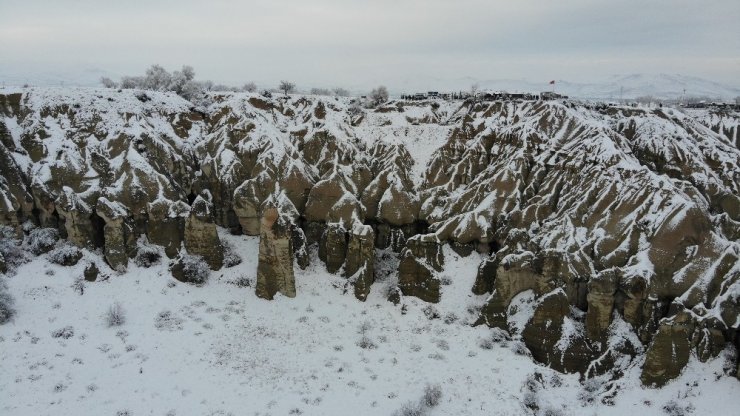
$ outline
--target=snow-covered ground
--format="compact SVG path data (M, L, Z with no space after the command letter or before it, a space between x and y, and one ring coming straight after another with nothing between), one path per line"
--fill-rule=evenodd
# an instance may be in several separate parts
M516 341L496 340L494 329L470 326L485 298L469 293L480 259L476 253L463 259L446 247L442 303L433 306L409 297L396 306L384 299L388 287L394 284L394 273L374 284L370 297L364 304L345 291L345 279L328 273L317 259L305 272L296 268L297 298L260 299L254 295L258 238L221 234L244 258L240 265L214 273L207 285L197 287L175 281L167 270L166 260L148 270L131 265L128 272L119 276L104 265L99 254L87 252L76 267L61 267L40 256L20 268L14 276L3 277L16 299L17 317L0 329L0 415L390 415L408 401L418 402L427 383L442 386L441 404L429 410L429 415L515 415L535 413L525 403L538 407L539 414L588 415L665 414L664 406L673 404L695 415L732 415L740 406L740 382L723 374L725 355L707 364L691 362L682 376L659 391L639 386L639 361L616 383L593 381L583 386L576 375L564 375L533 363ZM126 323L109 328L103 315L116 301L124 307ZM88 261L97 261L102 273L97 282L76 286ZM252 282L250 288L234 284L236 280Z

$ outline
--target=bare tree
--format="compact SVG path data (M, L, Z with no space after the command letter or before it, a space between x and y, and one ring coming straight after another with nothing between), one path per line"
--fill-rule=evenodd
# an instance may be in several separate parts
M181 72L188 82L193 80L195 76L195 72L192 66L186 65L185 64L182 68Z
M155 64L146 70L144 82L144 86L148 89L158 91L165 91L169 90L172 81L172 77L168 71L161 66Z
M117 84L111 79L107 77L101 77L100 81L102 85L106 88L117 88Z
M472 96L476 96L480 88L478 83L475 83L471 85L470 92Z
M181 71L174 71L171 77L169 87L168 85L168 90L173 91L178 94L182 96L182 92L185 88L185 85L189 83L193 82L195 75L194 69L190 66L184 65Z
M237 87L230 86L223 84L215 84L212 88L213 91L226 92L238 92L240 89Z
M735 103L736 105L740 105L740 96L736 96L738 97L735 97Z
M371 91L370 96L371 104L374 106L380 105L388 100L389 96L386 86L379 86L379 87Z
M339 87L333 89L333 93L337 96L344 97L348 97L350 94L351 93L347 90L343 88Z
M282 80L279 85L278 89L283 92L287 97L288 93L293 92L295 89L295 84L291 82L284 80Z
M257 90L257 85L253 82L248 82L242 87L243 91L250 92L256 92Z
M123 76L120 83L120 87L124 89L128 89L143 88L144 81L143 77L139 76Z
M313 95L330 95L331 93L328 89L324 88L312 88L310 92Z

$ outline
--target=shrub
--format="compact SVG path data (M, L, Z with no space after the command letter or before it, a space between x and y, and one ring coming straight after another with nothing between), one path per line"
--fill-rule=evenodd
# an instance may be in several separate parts
M498 328L492 328L490 334L490 338L493 342L500 343L502 342L511 340L511 337L509 333L502 329Z
M61 246L56 248L49 253L49 260L53 263L65 266L75 266L82 257L82 252L78 248L73 246L69 244L65 244Z
M202 256L192 255L185 253L183 253L172 269L172 273L175 278L181 281L198 285L204 284L207 281L210 274L210 269L208 265L205 261Z
M583 390L578 394L578 398L582 406L590 405L594 403L598 400L600 391L603 385L602 381L596 378L592 378L587 380L583 384Z
M161 257L161 253L156 247L149 245L145 245L143 244L138 246L137 253L134 258L134 262L137 266L142 267L148 268L160 262Z
M565 412L561 409L558 408L548 407L539 413L539 415L544 416L564 416Z
M479 346L480 348L486 350L492 350L495 344L494 341L489 338L484 338L479 341Z
M38 255L46 253L53 249L56 243L59 239L59 231L53 228L37 228L30 232L27 240L29 249L33 254Z
M563 383L562 378L561 376L556 373L554 373L550 379L550 386L555 387L561 387Z
M530 391L526 391L522 397L522 404L527 408L531 410L535 411L539 409L537 393Z
M239 254L235 252L233 247L228 244L224 244L223 265L226 269L227 268L233 267L242 263L242 259Z
M458 321L460 319L459 318L454 312L450 312L444 316L443 322L446 324L452 324Z
M440 384L428 384L425 386L424 393L422 399L422 403L429 407L436 407L439 403L441 399L442 395L442 390Z
M236 278L232 283L238 287L242 288L251 287L252 283L252 281L246 276L239 276L241 277Z
M426 413L426 409L419 403L409 401L403 404L399 410L394 413L394 416L424 416Z
M335 88L334 88L332 92L337 96L344 97L348 97L350 94L351 93L347 90L343 88L339 87Z
M124 324L126 320L125 311L121 305L117 302L111 305L105 315L105 321L108 327L120 326Z
M359 101L353 99L350 103L347 111L350 116L355 117L362 115L364 111L361 106Z
M85 281L84 279L76 279L72 285L71 286L74 292L80 295L84 295Z
M0 281L0 325L1 325L7 322L15 315L16 311L14 307L14 299L9 292L6 284Z
M313 88L310 90L310 94L313 95L322 95L326 96L331 95L331 91L329 89L323 88Z
M520 341L516 341L512 343L510 347L511 351L518 355L526 356L530 356L530 352L524 342Z
M360 348L367 349L373 349L377 348L377 345L367 336L363 335L357 344Z
M683 406L674 400L669 400L662 408L663 412L669 416L685 416L690 414L694 411L693 405L690 404L686 406Z
M388 92L385 86L380 86L377 88L372 90L369 96L370 100L370 105L374 107L384 103L388 100L389 96Z
M242 88L242 90L248 92L252 93L257 91L257 87L255 83L253 82L247 82Z
M155 327L159 330L166 330L171 331L178 330L182 329L182 319L177 316L168 310L164 310L157 315L155 319Z
M543 386L543 377L541 373L536 371L528 375L524 382L524 388L529 391L536 392L540 390Z
M423 312L426 317L431 320L435 319L439 319L441 317L439 312L438 311L434 306L430 305L429 305L423 309Z
M372 329L372 325L369 321L365 320L358 327L358 333L364 335L369 331Z
M0 273L13 272L19 266L28 261L27 257L19 245L19 241L16 237L15 231L12 227L6 226L0 226Z
M100 79L100 83L106 88L117 88L118 86L114 81L107 77L101 77Z
M68 339L74 336L74 330L72 326L66 326L66 327L58 329L52 332L52 337L55 338L59 338Z

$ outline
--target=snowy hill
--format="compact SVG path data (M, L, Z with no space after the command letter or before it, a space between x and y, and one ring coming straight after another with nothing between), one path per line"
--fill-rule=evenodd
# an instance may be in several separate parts
M700 78L675 74L631 74L627 75L613 75L602 81L585 83L556 78L555 91L574 98L607 100L630 99L643 96L650 96L660 99L680 99L684 97L704 97L734 102L734 98L740 96L740 86L724 84ZM447 91L468 91L473 83L485 90L536 93L553 89L548 79L537 81L522 79L481 79L470 77L456 79L420 78L410 79L393 86L393 90L407 92L434 90Z
M581 82L565 79L556 79L555 92L576 98L606 100L631 99L644 96L674 100L686 97L699 97L733 102L736 97L740 96L740 85L730 85L692 76L660 73L662 74L639 74L613 75L603 80L595 82ZM397 95L434 90L439 91L468 91L474 83L484 90L537 93L551 90L550 79L535 80L527 79L491 79L470 77L448 78L417 76L391 82L388 86L391 92ZM75 86L90 87L100 86L100 77L119 78L119 74L99 68L89 67L79 67L62 70L38 70L19 72L3 67L0 62L0 85L19 86L26 84L43 87ZM384 81L378 80L374 83L360 83L344 86L357 95L363 95ZM307 90L309 86L298 86Z
M243 402L256 403L250 411L280 414L342 414L349 400L363 414L387 414L419 398L426 383L449 385L439 405L423 407L428 414L484 414L497 405L505 414L622 414L635 408L651 414L664 406L720 414L737 405L737 380L740 315L740 114L732 111L593 105L548 101L390 101L375 108L362 108L349 98L299 95L267 97L246 93L217 93L203 111L173 93L81 88L5 88L0 99L0 269L18 308L15 321L0 327L0 342L24 348L0 348L0 369L9 376L0 385L7 413L124 411L228 414L243 411ZM131 320L121 328L106 328L100 315L114 301L123 301ZM23 405L38 391L53 391L52 404ZM91 375L92 367L116 377ZM634 86L655 83L637 76Z

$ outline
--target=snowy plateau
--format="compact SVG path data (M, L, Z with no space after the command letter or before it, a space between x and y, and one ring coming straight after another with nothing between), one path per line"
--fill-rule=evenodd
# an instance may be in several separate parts
M393 100L369 109L345 97L299 95L266 97L251 93L211 93L209 106L200 109L174 94L134 89L0 88L0 322L0 415L672 415L733 415L740 409L737 353L740 338L740 113L728 110L608 105L573 101Z

